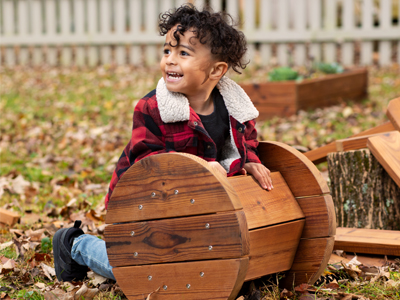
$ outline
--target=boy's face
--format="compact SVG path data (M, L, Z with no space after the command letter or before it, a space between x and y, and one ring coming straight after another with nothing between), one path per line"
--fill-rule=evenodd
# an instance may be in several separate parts
M209 47L200 43L198 39L194 37L193 32L189 30L180 36L180 40L179 45L176 46L176 41L172 34L176 31L177 24L167 33L164 48L164 53L160 63L160 67L168 90L172 92L177 92L185 94L188 97L201 93L205 88L209 73L215 60L212 57L211 51ZM170 44L174 45L175 47L170 46Z

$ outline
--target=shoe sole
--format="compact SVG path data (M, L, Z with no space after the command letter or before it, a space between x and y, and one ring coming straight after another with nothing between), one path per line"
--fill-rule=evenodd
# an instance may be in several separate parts
M61 279L61 274L63 271L60 265L60 258L61 260L60 253L60 241L62 234L65 230L68 230L68 228L64 228L57 231L53 237L53 250L54 262L55 270L57 278L59 281L63 281L62 277ZM58 255L59 256L54 255L56 252Z

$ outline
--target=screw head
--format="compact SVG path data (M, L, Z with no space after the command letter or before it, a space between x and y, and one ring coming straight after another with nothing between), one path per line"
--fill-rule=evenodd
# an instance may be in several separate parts
M138 252L134 252L134 257L137 257L138 256Z
M191 285L189 284L186 285L187 289L190 289Z
M153 191L151 194L151 197L155 197L156 195L155 191L154 193Z
M149 282L151 279L152 281L152 276L150 274L148 277Z
M167 290L167 285L164 285L163 288L165 290Z
M134 236L135 232L133 231L131 231L130 235L133 236Z
M200 272L200 277L204 277L204 272Z
M214 247L210 245L208 248L208 250L212 250L213 248Z
M141 210L143 209L143 205L139 205L138 207L140 211Z
M175 190L174 193L176 195L180 192L177 190Z
M210 228L210 224L208 223L206 223L205 226L206 229L209 229Z
M192 204L196 203L195 202L195 199L191 199L190 202Z

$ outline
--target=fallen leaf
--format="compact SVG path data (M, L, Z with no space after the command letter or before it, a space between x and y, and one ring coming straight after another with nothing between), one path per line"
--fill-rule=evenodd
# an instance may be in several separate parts
M55 269L43 263L41 263L40 266L41 266L44 273L47 278L52 281L54 279L52 278L56 276L56 274Z
M96 286L103 283L107 280L107 278L100 275L92 271L91 271L87 273L87 275L91 280L90 282L94 285L92 286Z
M90 289L85 285L87 284L83 284L79 290L75 293L74 299L77 300L83 299L88 300L90 300L94 298L98 292L100 290L96 289L98 288Z
M15 243L12 241L11 241L4 243L0 244L0 250L2 250L13 245Z

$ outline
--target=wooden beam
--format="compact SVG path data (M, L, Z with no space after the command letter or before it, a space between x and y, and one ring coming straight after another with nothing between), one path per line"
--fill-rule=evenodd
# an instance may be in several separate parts
M334 249L339 250L343 250L349 252L372 254L387 255L400 256L400 231L357 228L349 228L337 227Z
M338 140L336 142L336 151L340 152L352 150L356 150L364 148L367 148L367 144L368 138L372 137L383 134L381 133L376 133L378 134L365 135L365 136L350 138ZM393 133L398 131L392 131Z
M374 156L400 188L400 132L396 131L369 138L367 145L370 150Z
M247 270L249 261L248 257L243 258L224 260L210 260L190 262L122 267L113 268L113 273L119 285L128 299L133 300L144 300L151 293L150 299L166 300L181 299L204 300L233 300L242 286Z
M393 125L396 129L396 130L400 131L400 97L395 99L394 99L389 102L386 114Z
M106 246L110 264L115 267L134 265L152 264L225 258L236 258L249 254L249 237L245 215L243 211L216 214L176 218L121 224L110 225L106 227L105 232Z
M315 164L318 164L326 161L326 157L328 153L332 152L336 152L336 142L331 142L331 143L313 150L304 153L305 156ZM385 123L364 131L358 134L351 136L351 138L353 137L357 137L371 134L382 133L390 131L397 130L396 129L390 121L389 121Z
M10 227L19 222L20 218L20 215L17 213L13 211L8 210L1 208L0 209L0 223L6 224L6 225L10 226Z

